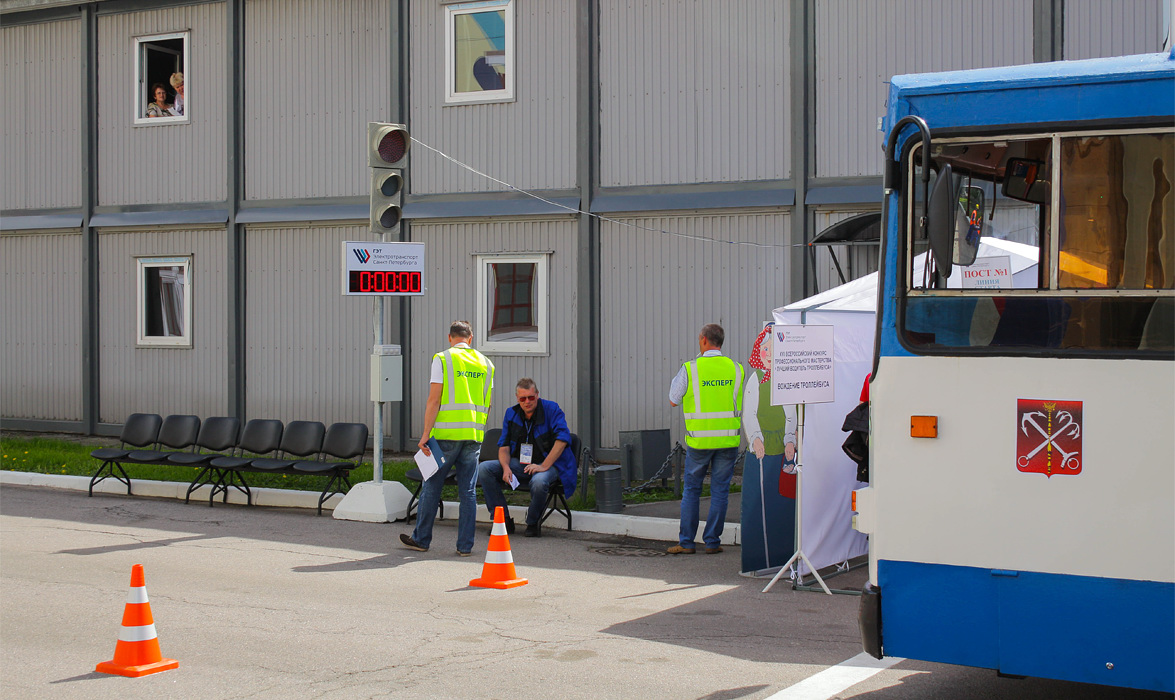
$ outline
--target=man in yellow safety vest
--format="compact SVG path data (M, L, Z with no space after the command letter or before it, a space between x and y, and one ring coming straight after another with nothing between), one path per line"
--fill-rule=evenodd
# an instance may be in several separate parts
M683 492L680 515L679 543L667 549L670 554L691 554L695 552L695 538L699 523L699 503L702 485L708 469L711 477L711 501L703 537L706 554L722 552L721 540L727 508L729 488L740 443L743 367L720 353L725 333L719 324L707 324L701 330L698 339L700 353L698 357L683 364L671 384L669 396L671 406L682 405L686 430L686 451Z
M435 438L444 456L445 464L432 476L422 483L415 529L411 536L402 533L399 538L405 547L418 551L428 551L443 484L451 469L456 469L459 503L457 551L460 556L470 556L474 541L476 510L476 483L478 460L491 400L494 371L493 363L470 345L473 336L470 324L465 321L453 321L448 336L450 348L432 356L430 388L419 447L426 455L432 455L428 445L430 438Z

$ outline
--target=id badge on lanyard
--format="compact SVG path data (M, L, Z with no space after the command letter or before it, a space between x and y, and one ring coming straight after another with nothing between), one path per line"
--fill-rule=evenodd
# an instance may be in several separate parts
M534 445L530 443L522 443L520 446L520 463L527 466L533 462Z

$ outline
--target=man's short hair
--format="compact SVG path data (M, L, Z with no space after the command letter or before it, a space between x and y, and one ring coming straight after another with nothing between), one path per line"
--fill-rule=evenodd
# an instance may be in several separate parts
M473 336L471 324L467 321L458 320L451 323L449 335L453 337L470 338Z
M717 348L722 348L725 336L723 328L719 325L714 323L703 326L700 334L707 339L710 344Z
M537 395L538 391L537 386L533 379L528 377L524 377L519 379L516 385L516 390L521 389L526 390L533 389Z

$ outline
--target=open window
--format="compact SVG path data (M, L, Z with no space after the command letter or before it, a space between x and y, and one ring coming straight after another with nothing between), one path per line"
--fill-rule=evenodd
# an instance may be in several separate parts
M446 5L445 11L445 58L446 102L460 104L510 101L514 99L514 13L513 0L483 0Z
M191 347L191 256L176 257L142 257L137 259L137 345L144 346Z
M482 352L501 354L546 354L548 346L548 254L477 255L477 270L478 310L475 326L475 344Z
M189 32L180 32L134 38L135 82L133 104L134 124L139 125L159 125L188 123L190 107L186 89L186 79L188 75L189 43Z

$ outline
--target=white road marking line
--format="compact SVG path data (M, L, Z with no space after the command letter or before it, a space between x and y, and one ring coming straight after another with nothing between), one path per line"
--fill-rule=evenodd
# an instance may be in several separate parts
M766 700L825 700L843 691L904 660L900 657L886 657L879 660L863 652L858 655L818 673L771 696Z

